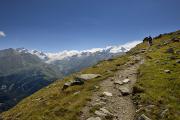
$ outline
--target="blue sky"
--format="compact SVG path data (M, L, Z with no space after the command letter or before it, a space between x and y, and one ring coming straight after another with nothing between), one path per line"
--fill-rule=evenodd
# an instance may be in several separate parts
M79 50L88 49L98 47L104 47L110 45L117 45L122 44L136 40L140 40L149 35L155 36L161 33L169 32L174 31L180 29L180 0L0 0L0 31L5 33L7 37L0 37L0 49L12 47L14 48L23 47L30 49L35 49L44 51L49 52L53 52L65 50L73 50L71 49Z

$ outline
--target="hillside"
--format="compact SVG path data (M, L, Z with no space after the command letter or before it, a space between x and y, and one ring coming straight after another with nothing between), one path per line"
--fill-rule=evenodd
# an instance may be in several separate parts
M93 65L97 63L98 61L112 58L114 56L122 55L129 49L133 46L137 44L137 41L130 43L120 46L116 46L104 48L94 48L89 50L77 51L66 51L55 53L45 53L40 51L34 50L30 50L23 48L18 48L14 49L12 48L0 50L0 113L7 110L18 103L22 99L30 95L43 87L48 85L54 81L70 74L76 72Z
M27 53L20 53L15 50L10 48L11 49L0 50L0 112L4 111L10 108L15 105L22 99L30 95L43 87L48 85L58 78L62 77L62 75L58 72L56 67L52 65L46 64L40 60L37 56Z
M33 94L23 100L13 108L1 114L2 120L76 120L80 119L85 120L118 119L122 119L124 120L136 118L140 120L146 119L147 120L176 120L180 119L178 115L180 110L179 100L180 96L179 88L180 84L180 35L180 31L176 31L176 32L160 35L153 39L153 45L149 47L148 43L145 41L132 49L124 55L107 60L102 61L95 65L67 77L63 80L59 80ZM75 80L77 76L83 75L84 74L97 74L101 76L86 81L80 85L71 86L62 92L62 89L64 84L71 80ZM99 103L95 105L94 103Z

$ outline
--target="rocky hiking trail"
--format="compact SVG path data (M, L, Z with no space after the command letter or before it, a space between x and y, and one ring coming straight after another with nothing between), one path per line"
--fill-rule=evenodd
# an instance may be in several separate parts
M114 76L102 81L98 86L99 90L93 93L93 95L91 99L87 104L82 110L82 113L80 117L80 120L132 120L134 119L135 111L135 105L134 107L133 102L131 99L132 88L137 78L137 70L139 66L139 65L143 63L143 59L139 56L132 56L131 61L129 61L125 64L121 66L120 65L120 70L116 71L115 75Z

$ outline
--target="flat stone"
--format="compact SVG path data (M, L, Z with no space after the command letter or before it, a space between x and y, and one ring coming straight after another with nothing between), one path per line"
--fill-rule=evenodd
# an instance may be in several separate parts
M86 120L101 120L101 118L99 117L91 117Z
M119 88L120 91L123 96L128 95L131 93L129 89L130 88L124 87L123 86Z
M104 95L111 97L113 96L112 93L108 92L103 92L103 96Z
M106 116L108 115L102 112L103 111L96 110L95 113L96 115L101 116Z
M168 70L164 70L165 73L170 73L172 71Z
M91 106L101 106L107 104L105 102L101 101L96 103L95 103Z
M109 115L113 116L113 114L108 111L108 110L104 108L100 108L101 111L106 114Z
M125 79L124 78L123 83L129 83L130 81L130 79Z
M80 91L78 91L72 94L76 95L80 94Z
M89 80L95 78L102 76L98 74L82 74L77 77L78 78L85 80Z

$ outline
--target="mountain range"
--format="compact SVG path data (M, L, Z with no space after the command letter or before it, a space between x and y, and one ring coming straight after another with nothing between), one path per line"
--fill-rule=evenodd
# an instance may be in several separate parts
M134 41L134 42L123 44L125 45L114 46L110 46L103 48L95 48L87 50L78 51L76 50L67 51L67 50L61 52L53 53L49 53L43 52L36 50L30 50L23 48L17 48L16 50L21 53L29 53L37 56L43 61L48 64L50 64L54 65L59 68L59 71L64 75L68 75L74 72L76 72L82 69L93 65L102 60L104 60L109 59L115 56L120 55L126 52L136 45L142 41Z
M88 50L78 51L74 50L70 51L66 51L55 53L47 53L36 50L30 50L23 48L18 48L14 49L12 48L0 50L0 112L7 110L18 103L22 99L32 94L38 90L48 85L56 80L85 68L96 64L97 63L102 60L106 60L118 55L122 55L137 44L140 42L136 41L134 42L123 45L117 46L111 46L104 48L96 48Z

